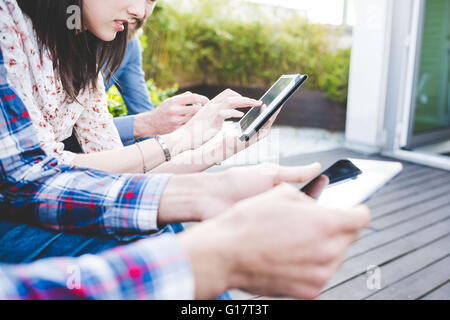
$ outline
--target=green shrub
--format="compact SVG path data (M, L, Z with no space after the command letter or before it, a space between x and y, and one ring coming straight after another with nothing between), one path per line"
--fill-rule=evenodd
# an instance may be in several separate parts
M351 49L346 50L339 50L336 54L331 54L324 58L322 64L324 71L319 78L319 86L321 90L325 92L325 94L333 100L340 103L346 103L348 95L349 75Z
M115 117L119 117L128 115L127 109L121 95L120 94L116 86L113 86L108 90L107 95L107 101L109 112Z
M152 77L158 85L169 86L176 81L184 86L203 84L232 86L236 85L255 87L268 86L283 73L307 73L311 77L307 84L310 89L322 90L332 99L339 102L346 102L349 68L350 50L337 49L332 40L336 30L328 26L311 24L305 19L294 17L277 20L269 18L260 20L252 19L247 22L234 18L234 8L227 2L216 0L203 1L191 0L192 10L175 10L181 3L176 0L159 2L154 14L144 28L144 35L140 38L144 49L144 68L148 77ZM260 13L254 12L253 17L257 17Z

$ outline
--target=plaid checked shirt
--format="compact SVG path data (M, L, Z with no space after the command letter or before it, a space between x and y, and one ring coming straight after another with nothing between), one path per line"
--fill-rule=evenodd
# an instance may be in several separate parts
M122 235L157 231L157 213L160 199L170 175L114 175L96 171L68 166L59 166L55 159L47 156L42 149L34 131L25 106L8 82L2 53L0 48L0 218L8 217L54 229L72 231L76 230L115 235ZM193 279L190 268L174 235L164 235L157 238L143 240L98 256L86 256L79 258L48 259L24 266L0 265L0 298L25 299L78 298L122 299L155 298L159 299L180 298L193 299Z

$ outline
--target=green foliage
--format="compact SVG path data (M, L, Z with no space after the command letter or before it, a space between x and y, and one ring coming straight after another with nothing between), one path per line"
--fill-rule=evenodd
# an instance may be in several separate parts
M158 85L169 86L176 81L184 86L204 84L233 86L237 85L255 87L268 86L283 73L304 73L309 74L308 88L322 90L332 99L339 102L346 102L349 67L350 50L336 49L332 40L335 30L328 26L310 24L307 20L294 16L279 20L271 19L253 19L246 21L234 17L236 8L231 5L232 1L211 0L207 1L190 0L192 10L178 10L181 2L176 0L160 1L151 19L145 26L141 42L146 49L143 56L144 66L147 76L151 76ZM260 13L252 12L252 18L256 17Z
M156 108L165 100L175 95L178 91L178 85L176 84L171 87L167 89L161 89L156 86L153 79L151 79L146 82L147 88L148 89L151 100L155 107Z
M109 112L115 117L119 117L128 115L127 109L122 97L119 92L116 86L112 86L107 92L108 106ZM178 85L174 85L168 89L164 89L158 88L155 84L153 79L149 79L146 83L149 94L152 102L156 108L165 100L173 96L177 93L178 89Z
M121 95L120 94L116 86L113 86L108 90L107 95L107 100L109 112L115 117L119 117L128 115L127 109Z
M344 103L347 101L349 80L349 74L351 50L347 49L348 50L341 50L334 54L331 54L324 58L322 63L324 70L323 74L319 78L319 87L333 100L340 103Z

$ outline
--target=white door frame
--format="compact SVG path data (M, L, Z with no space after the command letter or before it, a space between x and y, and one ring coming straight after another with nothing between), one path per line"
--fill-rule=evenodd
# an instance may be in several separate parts
M356 0L355 4L357 15L357 20L353 32L353 40L350 69L349 88L347 111L346 141L349 148L376 153L382 150L384 143L383 129L389 67L390 44L392 33L393 0Z
M421 15L426 0L357 0L357 22L355 26L354 34L350 73L347 117L346 144L348 148L369 153L381 153L388 156L439 168L450 170L450 161L447 157L403 150L402 147L406 145L412 109L417 59L422 26Z

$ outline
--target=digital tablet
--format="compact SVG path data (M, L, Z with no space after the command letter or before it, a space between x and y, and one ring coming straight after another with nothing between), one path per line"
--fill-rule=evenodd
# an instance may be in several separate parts
M263 110L259 107L252 108L239 122L240 138L243 141L249 141L267 122L289 99L303 84L307 80L308 76L306 75L295 74L293 75L283 75L264 95L260 100L262 101L266 108Z
M312 196L318 196L318 201L322 206L340 209L348 209L354 207L367 201L378 192L382 188L402 171L403 165L399 162L359 159L350 158L351 163L361 171L360 175L353 169L349 170L356 176L352 178L344 180L344 182L331 184ZM323 188L323 185L317 188ZM308 188L311 190L311 186Z

